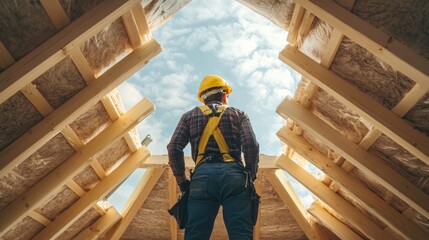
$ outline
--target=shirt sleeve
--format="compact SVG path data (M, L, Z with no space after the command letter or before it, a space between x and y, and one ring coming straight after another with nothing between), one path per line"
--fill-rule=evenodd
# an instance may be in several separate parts
M251 175L253 180L256 180L256 175L258 171L259 157L259 143L258 143L248 116L246 113L244 113L240 129L240 133L242 146L242 150L244 155L244 159L246 164L246 169Z
M179 184L186 180L185 169L184 154L183 150L190 141L189 130L189 126L185 120L185 116L182 116L174 132L168 145L167 145L169 164L172 170L174 175L176 178L177 184Z

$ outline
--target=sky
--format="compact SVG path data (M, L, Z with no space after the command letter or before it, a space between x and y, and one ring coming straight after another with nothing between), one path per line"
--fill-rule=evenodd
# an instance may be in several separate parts
M130 108L146 96L155 104L156 111L136 127L142 140L149 133L153 141L148 147L152 155L168 154L166 147L182 114L201 104L197 98L198 86L206 74L217 74L227 80L233 89L229 99L229 104L247 112L260 145L260 154L279 156L283 151L283 147L276 133L285 122L280 116L275 113L275 109L285 97L293 97L300 75L278 59L279 52L285 47L287 32L260 15L235 1L229 0L193 0L160 28L152 32L153 36L163 47L163 51L118 88L126 109ZM120 197L129 195L133 189L126 181L118 196L113 196L109 201L117 202ZM295 179L290 179L298 194L307 202L311 200L303 187L296 184ZM139 171L131 176L129 181L135 182L143 172ZM190 155L189 144L185 151L185 155Z

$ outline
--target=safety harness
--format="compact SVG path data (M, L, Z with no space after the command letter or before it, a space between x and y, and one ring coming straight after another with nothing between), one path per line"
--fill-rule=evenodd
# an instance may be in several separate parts
M199 107L203 114L209 117L208 123L207 124L200 139L198 146L198 155L196 161L196 167L200 164L204 157L206 147L210 137L213 136L216 142L223 157L223 162L232 162L236 160L230 156L229 148L218 126L218 125L223 114L228 107L227 105L223 105L219 106L215 113L206 105L204 105Z

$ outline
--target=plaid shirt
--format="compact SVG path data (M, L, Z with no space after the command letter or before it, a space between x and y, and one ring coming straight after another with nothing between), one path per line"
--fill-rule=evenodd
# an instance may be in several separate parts
M228 107L225 111L220 121L218 126L230 150L230 154L233 158L241 161L241 151L243 151L246 169L254 179L258 170L259 154L259 145L257 141L247 114L239 109L232 107ZM198 144L209 118L203 114L199 108L195 108L187 112L182 116L170 141L167 147L168 151L169 164L178 183L179 184L186 179L185 175L184 154L183 150L190 141L191 147L192 157L195 163L198 153ZM205 150L205 154L220 154L217 144L212 135ZM214 112L222 103L220 102L211 102L207 104Z

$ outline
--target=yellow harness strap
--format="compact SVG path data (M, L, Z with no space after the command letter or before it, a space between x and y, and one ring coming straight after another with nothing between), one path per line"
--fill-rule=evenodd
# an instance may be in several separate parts
M202 111L204 115L209 116L209 120L204 130L199 142L198 147L198 154L196 162L196 166L198 166L204 156L206 147L210 136L213 136L215 140L218 145L220 151L223 156L224 162L230 162L235 161L230 155L229 147L228 147L226 142L221 132L218 127L221 118L224 112L228 106L226 105L222 105L217 109L216 114L212 114L212 110L206 105L198 107Z

